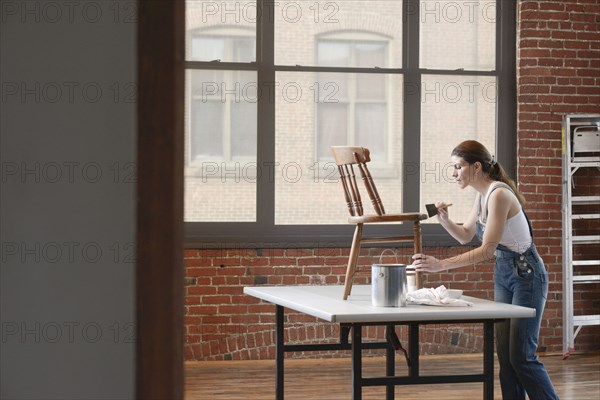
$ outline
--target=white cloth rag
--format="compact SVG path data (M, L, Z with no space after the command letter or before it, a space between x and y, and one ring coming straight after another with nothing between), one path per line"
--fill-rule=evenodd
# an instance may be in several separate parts
M438 306L461 307L468 307L473 306L473 303L465 300L451 298L448 294L446 287L442 285L436 288L426 288L420 289L407 293L407 304L416 304Z

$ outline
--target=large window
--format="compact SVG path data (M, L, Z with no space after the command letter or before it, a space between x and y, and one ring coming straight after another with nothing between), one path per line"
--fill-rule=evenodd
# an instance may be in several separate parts
M187 51L185 205L186 235L189 244L216 242L242 242L260 247L274 244L291 245L337 245L349 242L346 208L330 149L332 145L358 145L370 148L373 160L371 169L388 212L424 212L424 204L440 200L453 202L453 219L465 218L474 198L474 192L458 190L448 168L451 149L462 140L475 139L484 143L508 168L514 165L515 8L512 2L485 0L467 2L399 0L354 0L334 2L291 1L230 1L214 2L187 0ZM424 226L425 237L440 243L446 237L435 223ZM378 227L383 232L411 227Z

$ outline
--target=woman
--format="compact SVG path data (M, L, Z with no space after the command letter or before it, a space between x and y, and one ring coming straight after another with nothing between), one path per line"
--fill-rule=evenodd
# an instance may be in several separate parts
M477 232L482 243L478 248L454 257L442 260L422 254L415 254L413 258L416 271L424 272L437 272L475 264L495 256L494 278L495 284L495 301L528 307L536 309L536 318L512 319L496 324L496 346L500 368L500 380L503 400L525 400L525 393L532 399L559 399L545 368L536 355L540 325L548 290L548 274L533 242L531 227L522 207L525 198L517 191L514 183L481 143L471 140L460 143L452 152L451 158L454 165L453 176L461 189L471 186L478 192L473 207L464 224L460 225L452 221L449 217L447 205L442 202L436 203L439 222L453 237L463 244L470 242Z

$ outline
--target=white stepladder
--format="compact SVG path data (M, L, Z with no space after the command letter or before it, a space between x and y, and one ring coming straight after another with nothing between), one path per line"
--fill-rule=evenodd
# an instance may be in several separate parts
M600 172L600 114L568 114L563 117L562 132L562 164L563 176L562 187L563 251L563 359L568 358L574 349L575 339L584 326L600 325L600 315L574 315L574 301L581 291L582 285L600 283L600 251L597 247L600 243L600 191L598 187L592 188L588 186L577 187L574 183L574 176L577 171L590 168L595 172Z

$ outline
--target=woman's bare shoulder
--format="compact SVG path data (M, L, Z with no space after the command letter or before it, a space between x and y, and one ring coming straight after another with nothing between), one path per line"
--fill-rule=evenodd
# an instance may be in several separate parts
M517 214L520 210L521 206L518 199L510 188L503 186L499 186L490 194L488 202L490 206L501 206L502 208L507 207L509 208L508 215L509 218Z

